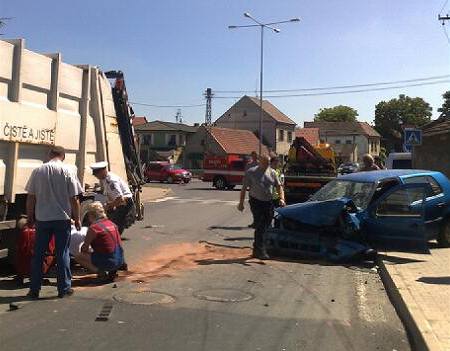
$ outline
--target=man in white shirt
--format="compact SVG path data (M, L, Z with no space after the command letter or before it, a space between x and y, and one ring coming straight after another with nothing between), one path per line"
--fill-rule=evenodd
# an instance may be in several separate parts
M65 149L55 146L50 149L48 162L33 170L32 174L25 188L28 194L26 204L28 225L36 225L36 234L34 252L31 270L31 285L28 295L32 298L38 298L41 287L42 277L42 267L45 251L48 247L50 239L54 234L56 247L57 265L57 285L59 297L69 296L73 294L71 286L71 276L69 250L71 227L71 217L77 229L81 229L80 214L80 204L77 196L83 192L82 188L72 169L63 163L65 156Z
M135 222L136 214L136 208L132 197L132 193L127 183L118 176L107 170L108 163L106 161L102 161L93 164L90 166L95 177L100 180L101 185L107 197L108 201L104 206L104 207L107 212L108 218L118 226L119 232L121 235L125 229L129 227Z

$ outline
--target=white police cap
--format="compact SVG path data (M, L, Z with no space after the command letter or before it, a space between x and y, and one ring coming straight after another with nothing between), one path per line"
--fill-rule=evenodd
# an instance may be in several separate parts
M90 165L90 167L93 171L96 170L102 169L107 167L108 166L108 162L104 161L100 161L102 162L97 162Z

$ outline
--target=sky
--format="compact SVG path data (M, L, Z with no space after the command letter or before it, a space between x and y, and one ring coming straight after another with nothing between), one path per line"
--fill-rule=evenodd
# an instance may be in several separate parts
M205 117L203 93L208 86L218 93L212 103L213 120L219 117L244 93L225 94L218 91L249 91L248 95L255 96L259 85L260 41L258 28L228 29L228 25L252 24L242 13L248 12L265 23L299 17L300 22L279 25L280 33L266 31L264 43L264 90L299 89L404 80L450 74L450 44L437 17L445 0L311 0L140 0L126 1L106 0L49 1L0 0L0 17L12 17L0 31L4 38L25 38L27 48L42 53L61 52L63 61L74 64L92 64L106 70L116 69L124 71L130 101L156 105L199 105L203 106L180 108L185 123L203 122ZM423 97L433 108L433 118L438 116L437 109L442 103L442 93L450 89L450 82L433 85L336 95L270 98L271 102L300 125L313 119L319 109L342 104L356 108L361 121L373 122L376 103L396 97L400 94ZM150 120L175 121L176 107L162 108L133 105L136 115L144 115ZM442 14L450 13L450 5L445 5Z

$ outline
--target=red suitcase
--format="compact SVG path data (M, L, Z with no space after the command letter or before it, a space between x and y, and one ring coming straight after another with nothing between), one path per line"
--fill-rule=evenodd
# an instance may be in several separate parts
M18 278L21 280L26 277L30 277L31 267L31 261L34 251L34 247L36 231L35 227L30 227L26 224L21 231L19 235L17 247L15 267ZM55 262L55 240L53 236L51 240L50 240L48 249L45 254L42 270L45 275L50 268Z

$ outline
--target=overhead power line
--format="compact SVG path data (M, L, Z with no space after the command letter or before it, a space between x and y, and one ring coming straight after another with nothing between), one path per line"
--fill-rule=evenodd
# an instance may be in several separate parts
M371 83L348 85L335 86L306 88L290 89L266 90L263 92L270 93L281 93L285 92L308 91L320 91L324 90L345 89L380 86L404 83L422 82L426 81L446 78L450 78L450 75L441 75L439 76L434 76L421 78L417 78L405 80L389 81ZM255 92L252 90L222 90L215 90L215 93L250 93Z
M292 94L278 95L266 95L265 98L279 98L296 97L319 96L332 95L347 94L367 92L397 89L403 88L423 86L440 84L445 83L450 83L450 80L438 80L440 81L429 82L425 82L413 84L398 85L396 86L382 87L363 89L358 89L342 91L337 91L317 93ZM232 96L234 97L226 96L215 96L214 99L238 99L242 96Z
M141 102L130 102L132 101L128 102L133 105L145 106L149 107L162 108L186 108L201 107L205 106L205 103L199 104L184 105L180 104L176 105L160 105L147 103Z

